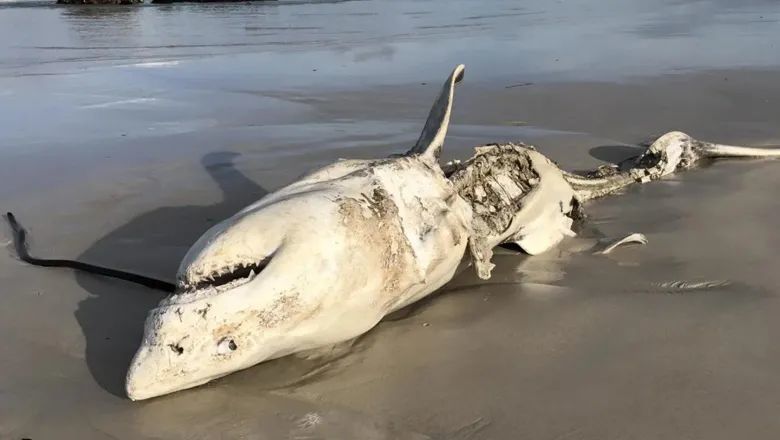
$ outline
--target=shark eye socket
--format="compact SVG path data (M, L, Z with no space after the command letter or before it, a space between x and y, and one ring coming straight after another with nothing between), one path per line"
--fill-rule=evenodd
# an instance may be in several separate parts
M221 339L218 343L217 348L217 352L220 354L227 354L236 350L238 347L234 340L228 337L226 337Z

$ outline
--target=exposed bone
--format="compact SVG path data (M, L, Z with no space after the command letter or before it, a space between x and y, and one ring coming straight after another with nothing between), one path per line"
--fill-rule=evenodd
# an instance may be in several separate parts
M469 249L478 274L483 279L489 278L493 265L490 261L493 247L503 243L515 243L528 253L533 255L543 252L559 243L564 237L573 236L572 225L580 215L579 201L558 167L530 146L510 144L492 144L477 148L475 156L458 166L450 176L460 196L470 204L473 212L472 234Z
M643 154L625 161L618 165L601 167L585 175L564 172L564 176L583 201L614 193L633 183L644 183L664 177L678 171L691 169L702 159L713 158L780 157L780 149L772 149L731 146L699 141L682 132L674 131L665 134L654 141Z

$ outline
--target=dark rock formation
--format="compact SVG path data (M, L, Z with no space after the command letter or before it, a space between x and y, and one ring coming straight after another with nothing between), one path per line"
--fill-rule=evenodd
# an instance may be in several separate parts
M57 0L57 4L75 4L108 5L119 5L142 4L145 0Z

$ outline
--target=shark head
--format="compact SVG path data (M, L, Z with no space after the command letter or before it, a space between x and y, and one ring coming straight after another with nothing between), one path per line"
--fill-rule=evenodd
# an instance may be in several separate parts
M214 226L189 251L180 265L177 278L177 292L160 303L147 317L143 339L127 373L126 390L130 399L139 400L193 387L250 366L274 355L283 348L282 340L267 342L268 333L257 332L258 324L265 321L267 327L277 333L286 330L285 319L302 308L300 299L292 295L285 295L268 277L281 269L273 257L287 233L279 222L271 222L256 213L245 213ZM250 298L258 291L268 292L259 298Z
M194 387L266 360L351 339L370 329L387 313L436 289L453 275L466 246L469 207L458 198L437 162L450 116L454 86L463 75L463 66L458 66L446 82L415 147L405 155L390 159L341 161L314 172L265 197L207 231L186 254L177 273L177 291L149 313L145 325L144 336L127 373L126 392L131 399L140 400Z

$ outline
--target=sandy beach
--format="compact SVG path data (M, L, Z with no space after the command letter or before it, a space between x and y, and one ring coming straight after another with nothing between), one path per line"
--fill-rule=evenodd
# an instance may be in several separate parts
M14 212L30 232L32 254L82 260L171 280L185 251L209 226L312 169L342 157L371 159L406 150L416 139L441 82L457 62L468 66L458 93L444 160L469 157L474 146L493 141L525 141L570 170L583 170L638 154L638 143L669 130L682 130L699 139L754 146L780 145L780 40L777 33L780 7L776 2L679 1L577 2L429 1L344 1L72 8L33 2L0 4L0 210ZM124 375L142 334L144 317L164 294L130 284L66 270L30 267L14 257L9 228L0 225L0 438L5 439L703 439L776 439L780 433L780 350L774 339L780 332L777 265L780 161L722 161L587 204L584 230L554 250L534 257L500 249L492 280L482 281L466 270L437 294L383 321L371 332L325 357L292 356L256 366L201 387L142 402L132 402L123 394ZM607 257L589 251L599 239L621 237L634 231L646 234L649 245L622 248Z

